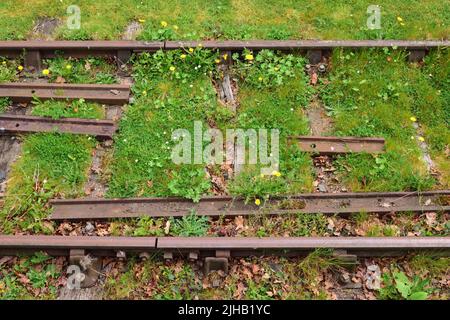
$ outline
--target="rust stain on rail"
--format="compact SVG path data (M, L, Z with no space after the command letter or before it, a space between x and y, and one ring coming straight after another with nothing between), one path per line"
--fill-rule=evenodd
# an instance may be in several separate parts
M80 119L74 118L53 119L45 117L28 116L20 115L0 115L0 134L12 134L43 132L57 132L92 135L102 139L111 139L117 128L117 126L113 121L105 120Z
M109 104L123 104L129 102L130 90L130 85L112 84L103 85L99 84L53 84L31 83L4 83L0 85L0 97L9 97L15 102L31 102L35 97L44 100L48 99L63 100L69 99L70 100L83 98L88 101Z
M365 152L370 153L380 153L384 152L385 144L385 140L382 138L370 138L348 137L332 137L310 136L293 136L289 138L289 143L297 143L299 147L302 151L326 155L336 154L355 153Z
M418 192L366 193L351 193L329 194L315 193L271 198L260 207L252 203L246 203L244 199L225 196L202 197L198 203L194 203L190 200L181 198L139 198L117 199L86 199L64 200L52 200L53 212L49 219L59 220L107 219L120 218L129 218L145 216L160 217L177 217L187 215L194 209L199 215L216 216L230 216L264 214L273 215L295 213L302 213L346 214L362 212L375 213L408 212L450 211L449 201L450 195L450 190Z

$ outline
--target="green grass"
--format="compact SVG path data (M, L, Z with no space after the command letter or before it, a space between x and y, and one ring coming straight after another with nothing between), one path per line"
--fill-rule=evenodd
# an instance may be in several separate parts
M87 171L91 162L91 152L96 143L94 137L57 133L37 133L24 138L21 157L12 166L4 206L0 211L0 228L2 232L9 233L19 230L35 233L53 233L53 225L45 220L51 210L48 204L49 199L57 197L75 197L82 194L84 184L87 178ZM65 117L83 117L92 118L105 114L99 105L87 104L81 101L75 101L71 103L48 101L42 103L37 102L32 114L42 116L49 116L54 118Z
M171 160L172 148L179 142L171 136L175 129L187 129L193 137L194 121L200 121L205 131L208 127L208 120L219 123L215 114L223 114L220 109L225 109L217 103L215 91L210 78L216 55L206 50L197 49L192 53L179 51L165 52L160 51L154 54L143 54L135 60L133 73L136 82L133 88L136 100L125 112L120 123L120 133L116 136L114 156L112 167L112 176L109 186L109 196L116 197L147 196L181 196L197 201L201 195L208 193L210 182L206 177L203 164L176 164ZM185 53L187 58L179 58Z
M18 79L18 75L19 71L17 68L19 66L16 60L7 60L0 57L0 83L16 81Z
M91 159L91 151L95 144L92 138L67 134L60 134L38 133L24 139L21 158L11 167L10 177L4 205L0 212L0 228L3 233L10 233L16 230L21 230L36 233L48 233L53 231L51 224L43 222L50 212L48 202L51 198L60 197L74 197L81 194L83 184L86 180L87 172Z
M41 299L56 299L58 286L57 281L61 274L61 270L55 264L55 260L45 254L39 252L29 258L17 258L17 261L10 267L3 266L0 270L0 300L6 300Z
M239 104L235 126L240 129L278 129L280 136L279 142L280 154L279 170L281 175L261 175L260 169L262 164L254 165L246 164L242 172L231 182L229 187L232 194L245 196L248 200L252 198L263 198L276 195L309 191L312 185L311 162L309 155L300 152L295 145L289 146L287 138L290 135L303 135L308 133L308 122L302 110L308 105L312 93L303 70L305 62L303 58L263 50L251 60L241 61L239 55L233 55L236 62L235 74L240 78L238 98ZM244 51L243 56L249 58L251 53ZM248 150L250 138L246 142Z
M142 21L143 29L141 38L148 40L165 38L190 39L249 39L253 38L276 39L294 38L299 39L360 39L375 38L398 39L439 39L448 37L449 29L449 3L435 0L425 1L413 1L403 0L394 2L386 0L376 2L381 6L382 30L368 30L366 24L368 16L366 8L374 3L368 0L350 2L341 0L332 2L323 0L311 2L289 0L285 1L253 0L202 1L198 0L191 1L171 0L167 1L157 0L150 1L132 0L123 1L115 0L96 1L92 0L80 0L75 3L81 10L81 30L69 30L66 25L66 8L74 3L69 0L56 1L46 0L36 0L26 1L26 10L24 10L25 0L4 0L0 5L0 39L24 39L30 36L33 25L38 17L59 17L63 23L55 33L56 38L75 40L100 39L119 39L128 24L132 21ZM165 29L161 25L161 20L169 23ZM397 19L398 15L403 18L402 24Z
M101 119L105 117L105 111L100 105L93 103L87 103L83 98L78 100L68 101L57 101L47 100L43 102L36 100L34 102L34 106L32 110L32 114L36 116L43 116L50 117L54 119L74 117L78 118L93 119Z
M383 191L422 190L431 188L436 182L427 174L416 139L416 132L412 125L411 117L416 117L420 123L432 123L442 128L445 137L448 133L448 128L443 128L446 119L444 115L448 106L429 82L420 68L414 64L408 64L405 60L405 53L386 48L383 50L368 50L356 53L348 51L335 51L332 60L333 68L329 77L330 83L322 85L321 97L334 121L334 133L341 136L382 137L386 138L386 153L380 155L356 154L338 157L337 164L344 182L355 191Z
M68 83L72 83L89 84L93 83L102 84L110 84L117 83L118 81L114 74L115 72L115 64L111 61L99 58L90 58L74 59L72 58L66 59L62 57L57 57L57 58L45 60L45 63L48 67L50 74L48 75L50 82L60 82L63 80Z

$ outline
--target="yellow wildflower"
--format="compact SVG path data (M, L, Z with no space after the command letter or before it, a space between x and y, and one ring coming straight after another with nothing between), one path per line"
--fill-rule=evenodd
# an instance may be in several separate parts
M255 202L255 203L258 207L261 203L260 199L256 199Z
M223 59L226 60L227 60L228 56L228 54L223 54Z
M413 122L416 122L417 121L416 117L412 116L411 118L410 116L410 120Z
M163 28L164 26L164 28L168 26L168 23L165 21L161 21L160 23Z
M141 23L143 23L147 20L143 19L139 19L137 20Z
M274 70L277 71L280 69L277 67L275 67Z
M44 69L42 72L42 74L46 76L50 74L50 70L48 69Z
M186 57L186 55L185 54L181 54L180 57L181 59L185 59Z
M254 57L252 54L246 54L245 57L246 60L251 61L255 58Z
M402 22L403 20L399 15L397 18L397 21Z
M405 26L405 23L403 22L400 23L401 26Z
M147 95L147 91L145 90L143 90L142 93L145 97Z
M67 66L66 64L66 69L69 70L73 67L69 64Z
M174 30L178 30L180 28L176 25L174 25L173 28Z
M277 177L280 177L281 175L282 174L278 171L273 171L272 174L273 175Z
M197 46L197 47L202 48L203 46L200 42Z
M176 68L173 66L172 65L169 69L171 70L169 71L173 71L171 72L175 71Z
M262 173L260 175L261 178L264 178L265 175Z
M217 64L221 63L220 62L220 59L216 59L215 62Z
M261 76L257 79L260 81L263 81L263 78Z
M419 138L418 136L418 140L421 142L424 142L426 140L424 138L420 136Z
M6 65L6 61L3 61L2 64L5 65Z
M193 48L189 48L188 50L190 53L194 52L194 49Z
M22 65L20 65L16 68L20 71L22 71L24 69ZM6 64L6 63L5 62L5 64Z

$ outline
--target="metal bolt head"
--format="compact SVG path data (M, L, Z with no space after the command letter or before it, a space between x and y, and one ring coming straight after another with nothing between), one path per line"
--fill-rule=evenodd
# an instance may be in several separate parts
M318 69L319 71L319 72L323 73L326 71L326 67L325 64L320 64Z

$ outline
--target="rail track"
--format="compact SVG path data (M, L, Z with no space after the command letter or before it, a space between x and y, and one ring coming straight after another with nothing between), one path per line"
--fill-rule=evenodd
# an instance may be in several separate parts
M361 212L374 213L450 211L450 189L441 191L415 192L400 192L344 193L330 194L316 193L270 198L262 207L251 203L246 203L245 199L226 196L219 196L203 197L197 204L186 198L138 198L116 199L90 199L54 200L50 202L54 210L49 218L55 220L78 220L101 219L130 218L146 216L157 217L177 217L188 215L193 209L200 215L214 216L263 215L274 215L294 213L306 213L310 214L319 213L342 215Z
M410 51L409 60L414 61L421 60L429 49L450 46L450 41L416 41L394 40L340 40L336 41L324 40L265 40L243 41L158 41L154 42L140 41L42 41L32 40L30 41L0 41L0 56L15 58L24 54L25 66L40 69L42 59L53 57L57 55L76 57L97 56L116 57L120 64L126 63L133 53L146 52L154 52L158 50L173 50L182 48L195 47L201 44L203 48L225 51L241 51L245 49L253 50L274 49L288 51L306 51L312 63L318 63L326 53L335 48L344 48L355 49L374 48L393 47Z
M332 249L337 257L353 260L358 256L397 256L413 251L431 251L448 256L450 252L450 237L353 237L225 238L202 237L194 238L172 237L124 237L0 235L0 255L16 255L44 251L52 255L69 256L71 262L80 264L81 259L88 255L99 256L126 257L126 253L137 254L143 259L154 253L162 253L165 259L181 256L194 260L204 258L205 271L217 269L228 270L228 258L260 254L290 256L304 255L318 248ZM193 209L200 215L221 216L255 215L260 214L321 213L342 215L359 212L373 213L450 211L450 189L441 191L374 193L308 194L271 198L262 206L247 203L243 198L221 197L204 197L197 203L179 198L99 199L54 200L49 203L55 209L49 219L56 220L87 220L142 217L178 217L186 215ZM409 61L420 61L430 49L450 46L450 41L398 41L394 40L334 41L311 40L259 41L168 41L156 42L134 41L0 41L0 56L11 58L24 57L26 68L37 70L42 68L42 59L54 57L58 55L76 57L99 56L116 58L120 65L126 63L134 53L170 50L201 46L207 49L216 49L223 52L238 52L246 49L253 50L272 49L305 53L312 64L317 64L335 48L359 49L392 47L409 51ZM28 102L36 97L40 99L84 99L100 103L115 104L128 103L130 86L114 85L87 85L10 83L0 85L0 97L9 97L16 102ZM11 134L35 132L62 132L93 135L101 139L110 139L117 130L116 123L107 120L55 119L40 117L9 115L0 115L0 134ZM384 138L329 137L291 137L290 141L298 144L303 151L322 154L335 154L353 152L364 152L377 153L384 152Z
M106 85L98 84L58 84L50 83L46 84L40 83L4 83L0 85L0 97L8 97L14 102L29 102L36 98L42 100L46 100L50 99L57 100L70 100L82 98L89 101L106 104L123 104L128 103L130 94L130 86L117 84Z
M56 132L93 135L100 139L111 139L117 128L115 122L107 120L86 119L70 118L54 119L46 117L29 116L21 115L10 115L2 114L0 117L0 134L16 134L42 132Z

